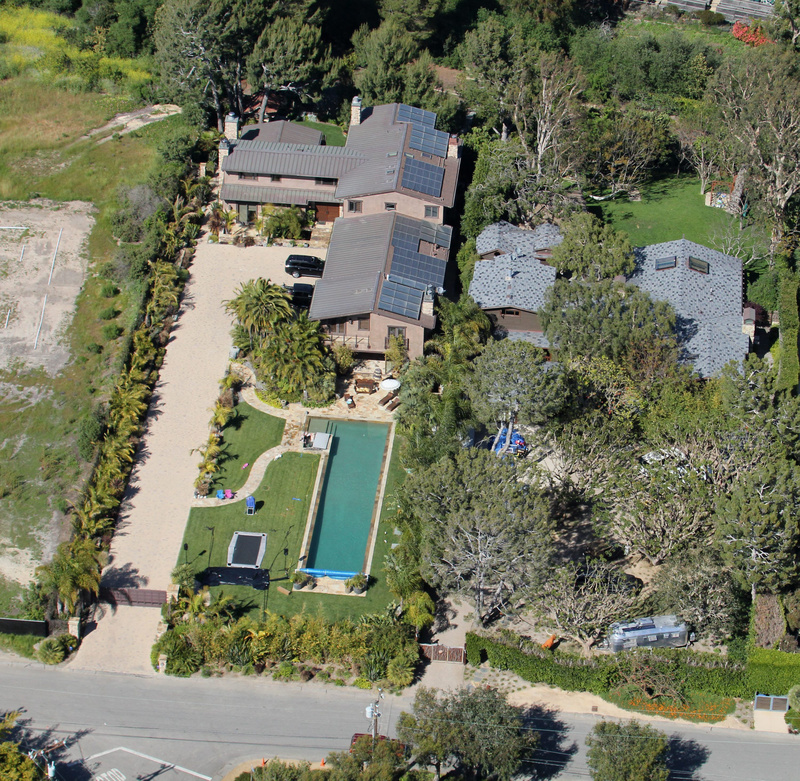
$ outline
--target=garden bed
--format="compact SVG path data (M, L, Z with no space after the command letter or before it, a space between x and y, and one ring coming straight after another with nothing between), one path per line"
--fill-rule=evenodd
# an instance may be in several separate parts
M638 693L621 687L602 695L604 699L626 710L667 719L682 719L698 723L715 723L723 720L735 710L736 702L733 698L717 696L699 692L693 692L687 695L686 699L682 702L663 697L656 697L649 699Z

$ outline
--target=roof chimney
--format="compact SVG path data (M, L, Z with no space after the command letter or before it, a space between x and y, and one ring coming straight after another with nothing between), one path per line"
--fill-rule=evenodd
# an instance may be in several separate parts
M362 100L360 96L356 96L352 99L351 106L351 112L350 125L360 125L362 120Z
M231 112L225 117L224 128L224 135L227 140L235 142L238 138L239 132L239 118L235 113Z
M445 155L449 158L459 158L461 155L461 146L459 137L455 135L451 135L448 140L447 155Z

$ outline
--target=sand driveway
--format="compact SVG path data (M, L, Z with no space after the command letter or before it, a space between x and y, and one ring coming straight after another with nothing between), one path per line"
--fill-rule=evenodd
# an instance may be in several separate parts
M120 522L111 547L112 558L103 575L103 585L110 587L139 586L154 589L166 589L177 558L193 496L193 482L197 475L198 456L189 452L207 439L210 410L218 394L218 383L225 372L229 354L231 322L221 303L232 296L237 284L263 275L280 284L294 281L282 268L291 248L240 248L200 242L197 249L178 322L174 328L150 407L144 438L121 511ZM106 612L88 632L71 668L154 675L150 662L150 651L160 619L158 608L130 607Z

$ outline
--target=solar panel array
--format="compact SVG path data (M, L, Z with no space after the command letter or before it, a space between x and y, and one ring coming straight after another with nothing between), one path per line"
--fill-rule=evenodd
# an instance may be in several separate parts
M397 120L401 122L409 122L434 128L436 120L436 113L410 106L406 104L400 104L398 108Z
M415 250L418 246L421 239L437 246L449 249L452 237L452 227L445 225L440 225L429 222L424 222L398 214L395 219L395 225L393 236L401 240L413 242Z
M441 196L444 173L444 169L438 166L416 160L412 158L406 158L402 181L402 186L415 191L437 198Z
M410 148L429 154L436 155L440 157L447 157L449 138L449 134L432 128L414 123L412 126L409 143Z
M423 296L423 292L395 281L387 279L383 284L378 305L379 309L413 319L419 318Z
M428 256L415 251L395 248L391 264L391 268L393 275L409 279L427 285L438 287L443 285L446 264L444 260Z

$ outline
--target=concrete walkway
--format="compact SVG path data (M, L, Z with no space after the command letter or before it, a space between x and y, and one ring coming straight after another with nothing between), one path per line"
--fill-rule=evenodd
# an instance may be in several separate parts
M111 546L111 560L103 575L103 585L113 587L138 586L165 590L178 555L187 518L193 503L193 483L197 475L196 457L189 452L208 437L209 409L217 395L229 358L231 320L222 303L233 296L238 283L263 275L281 282L282 265L291 248L242 248L199 243L178 322L174 328L149 411L143 441L120 514L120 522ZM120 608L113 612L107 609L86 636L83 645L70 666L78 669L155 675L150 664L150 651L160 619L160 610L144 608Z

